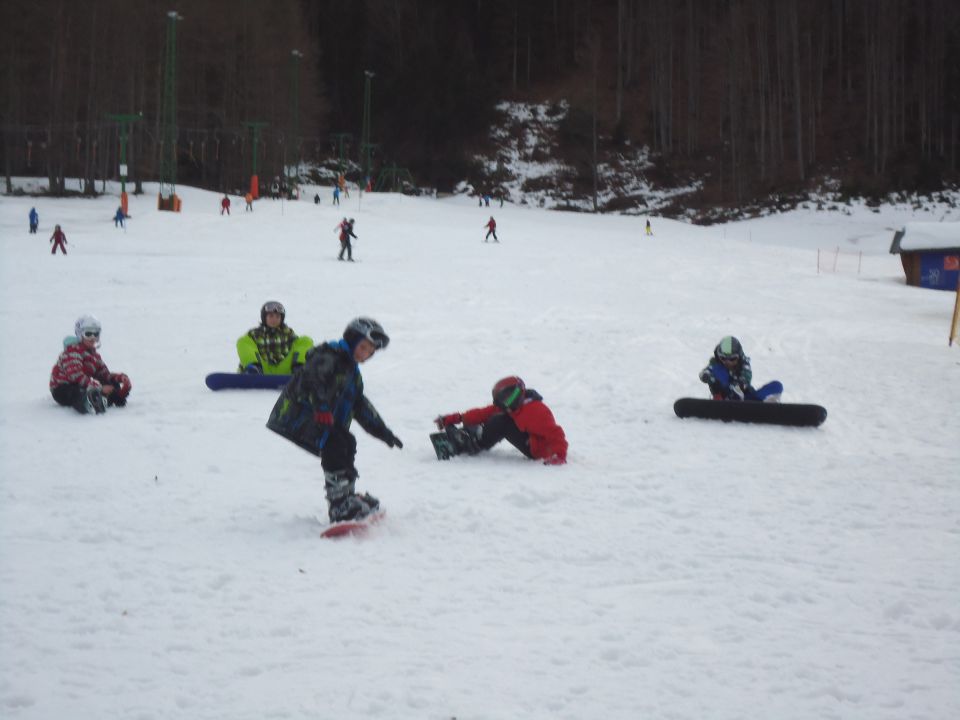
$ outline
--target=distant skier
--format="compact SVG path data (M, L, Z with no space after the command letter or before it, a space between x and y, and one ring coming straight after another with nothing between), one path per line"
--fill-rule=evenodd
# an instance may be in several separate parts
M308 336L298 336L285 322L285 308L279 301L267 301L261 308L260 315L261 321L259 326L251 329L236 342L239 359L239 372L251 374L281 375L290 374L303 364L308 351L313 347L313 340Z
M333 189L333 205L340 206L340 190L339 186L335 185Z
M319 205L321 203L321 199L319 193L315 193L314 201L315 205Z
M645 231L645 235L648 236L653 236L653 234L651 224L649 219L646 220Z
M29 230L30 234L36 234L38 227L39 221L39 217L36 210L33 206L29 213Z
M221 212L220 210L221 217L225 212L229 217L230 211L231 202L227 194L225 194L221 201Z
M117 210L114 217L115 228L119 227L121 228L125 227L124 222L126 217L123 211L122 205Z
M53 234L50 239L50 242L53 243L51 254L56 254L58 247L65 256L67 253L65 245L67 244L67 239L59 224L57 224Z
M64 339L64 348L51 372L49 388L54 400L62 406L71 406L81 414L94 413L103 414L109 405L123 407L132 388L131 382L127 374L110 372L97 350L100 344L101 324L93 315L84 315L77 320L74 328L75 334Z
M491 448L505 439L528 458L541 460L548 465L566 464L568 444L562 427L557 424L553 415L537 391L527 388L521 378L513 376L502 379L495 384L492 390L493 404L457 413L438 416L434 422L441 431L445 431L458 453L464 452L472 455ZM462 422L463 428L454 427Z
M348 219L344 218L342 222L337 227L340 231L340 237L341 249L338 255L338 260L343 261L344 252L346 252L348 261L353 262L352 253L352 247L351 238L359 239L353 232L354 220L353 218Z
M779 402L784 386L778 381L772 381L757 389L752 387L752 370L749 357L745 356L741 343L736 337L727 336L715 347L713 355L708 364L699 374L699 379L708 385L713 398L717 400Z
M253 212L253 196L251 192L247 192L244 198L246 204L245 208L245 212L250 211L248 212Z
M491 233L495 242L499 243L499 241L496 232L496 223L495 219L491 216L488 222L484 227L488 228L488 231L485 237L484 242L488 242L491 235Z
M359 316L348 324L341 339L319 345L308 353L305 366L295 374L282 391L267 421L268 428L321 458L330 522L361 519L379 510L379 500L368 493L356 494L357 471L355 465L356 439L349 429L353 419L368 433L391 447L402 448L403 444L386 425L374 406L366 397L359 366L389 344L389 338L380 324L372 319Z

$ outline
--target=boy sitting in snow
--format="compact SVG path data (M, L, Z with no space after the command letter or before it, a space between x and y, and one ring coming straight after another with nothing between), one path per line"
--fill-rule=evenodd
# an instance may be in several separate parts
M752 387L752 371L749 357L745 356L742 346L739 340L731 335L723 338L716 347L707 367L702 370L699 375L700 380L708 385L713 398L718 400L779 402L784 388L779 381L772 381L757 389Z
M563 429L556 422L552 413L535 390L527 389L522 379L514 376L499 380L492 389L493 404L463 412L438 416L434 422L440 430L445 432L457 454L464 452L475 454L483 450L488 450L501 441L505 439L528 458L543 460L544 464L553 465L565 464L568 446ZM463 428L454 427L463 422Z
M75 322L75 335L64 338L64 349L52 370L49 384L50 392L57 403L64 406L72 406L81 414L105 412L108 405L123 407L132 388L131 380L124 373L111 373L96 350L100 345L101 323L91 315L84 315Z
M239 372L254 374L287 375L304 363L307 352L313 347L313 340L307 336L298 336L285 322L285 307L277 301L268 301L261 308L261 324L251 330L237 341L237 349L240 363Z

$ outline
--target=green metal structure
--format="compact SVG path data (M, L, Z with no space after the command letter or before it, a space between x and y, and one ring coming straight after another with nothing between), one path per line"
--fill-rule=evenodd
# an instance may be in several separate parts
M177 134L176 51L176 23L183 18L175 11L169 11L167 15L167 28L160 135L161 139L160 164L160 195L161 201L172 198L175 194L177 170Z

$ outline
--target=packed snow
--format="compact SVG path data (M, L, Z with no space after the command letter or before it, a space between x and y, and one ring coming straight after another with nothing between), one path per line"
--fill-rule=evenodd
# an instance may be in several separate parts
M399 718L446 720L589 718L688 720L778 719L946 720L960 715L960 347L947 345L955 294L907 286L889 241L906 221L960 220L955 210L916 211L908 207L789 213L736 224L701 227L652 217L653 238L643 235L645 218L549 212L526 207L480 208L469 198L432 199L357 193L333 208L329 189L306 189L300 202L260 200L251 214L235 196L231 216L219 216L219 194L181 187L182 213L157 212L155 186L132 200L126 229L113 227L117 187L98 199L0 198L0 326L6 339L0 397L0 716L9 720ZM338 337L352 316L369 315L381 321L393 340L362 367L367 394L406 447L392 450L357 428L359 489L379 496L387 516L364 538L321 540L327 521L319 460L264 428L276 391L208 391L205 374L236 369L235 340L258 322L260 305L271 298L286 304L288 325L319 342ZM548 468L504 445L480 456L437 462L428 440L434 416L486 404L496 379L518 373L545 398L571 442L568 465ZM723 335L741 338L759 383L779 378L787 401L823 404L830 417L816 430L675 418L674 399L707 396L696 376ZM53 403L48 375L77 316L89 311L103 321L102 358L134 382L128 407L86 417ZM337 262L336 224L345 216L356 217L355 263ZM861 261L821 271L819 248L856 253ZM63 225L69 255L50 256L53 224ZM500 244L482 242L490 213L497 218ZM36 205L40 233L27 234L27 214Z

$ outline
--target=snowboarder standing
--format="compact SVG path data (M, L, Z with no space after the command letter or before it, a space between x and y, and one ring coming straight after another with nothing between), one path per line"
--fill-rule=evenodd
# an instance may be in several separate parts
M39 221L39 217L35 207L32 207L29 213L29 230L30 234L36 234L38 227Z
M552 413L536 390L527 389L523 380L515 375L499 380L492 389L493 404L463 412L438 416L434 422L441 431L445 431L458 454L464 452L472 455L491 448L505 439L528 458L542 460L544 464L555 465L565 464L568 446L563 429L557 423ZM464 427L456 428L461 422Z
M100 346L101 324L93 315L83 315L75 322L75 334L64 339L64 349L52 370L49 382L49 389L55 401L61 406L71 406L81 414L94 413L103 414L109 405L123 407L132 388L129 377L122 373L111 373L96 350Z
M225 194L220 203L221 207L221 212L220 210L221 217L225 212L229 217L230 211L231 202L227 194Z
M484 242L488 242L488 241L492 233L495 242L499 243L496 232L496 223L495 219L491 216L488 222L484 227L488 228L488 231L485 237Z
M239 358L239 372L251 374L282 375L290 374L303 364L308 351L313 347L313 340L308 336L298 336L285 322L285 308L279 301L267 301L260 309L261 322L259 326L251 329L237 341L237 350Z
M65 246L68 243L65 235L61 229L61 225L57 224L53 234L50 239L51 243L53 243L51 254L56 254L58 247L65 256L67 253Z
M356 438L349 430L351 422L354 418L365 431L390 446L402 449L403 444L386 425L371 402L365 397L359 365L389 345L389 338L380 324L372 319L358 316L348 324L341 339L318 345L308 353L305 366L295 374L284 388L267 421L268 428L321 458L330 522L361 519L379 510L379 500L367 493L357 494L355 489L358 473L355 466Z
M341 250L338 256L338 260L343 261L344 252L346 252L348 261L353 262L352 253L352 247L351 238L359 239L353 232L354 220L353 218L348 219L344 218L342 222L335 229L340 229L340 236Z
M772 381L757 389L752 387L752 370L749 357L745 356L741 343L736 337L726 336L718 343L708 364L699 374L699 379L707 384L714 399L718 400L779 402L784 386L778 381Z

